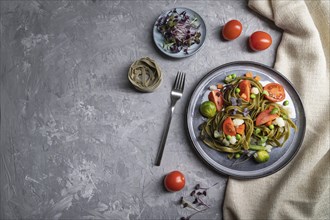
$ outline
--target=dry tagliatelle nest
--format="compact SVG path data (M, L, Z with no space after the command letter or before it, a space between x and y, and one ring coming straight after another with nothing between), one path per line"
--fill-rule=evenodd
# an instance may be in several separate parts
M148 57L144 57L136 61L130 66L128 74L128 78L135 88L140 91L145 92L152 92L161 84L162 78L162 73L159 67L156 63L155 61Z

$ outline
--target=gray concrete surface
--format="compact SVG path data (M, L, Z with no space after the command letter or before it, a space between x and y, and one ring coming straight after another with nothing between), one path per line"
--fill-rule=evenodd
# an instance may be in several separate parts
M0 185L0 219L177 219L193 212L178 205L179 197L189 194L196 183L206 186L220 182L210 190L206 201L211 205L210 209L193 217L197 219L222 219L222 206L227 178L215 172L205 165L194 152L184 129L184 110L195 85L207 72L224 63L239 60L257 61L272 67L281 33L271 22L262 18L247 7L247 1L220 0L216 1L111 1L91 0L59 1L2 1L0 26L1 36L0 102L1 106ZM188 7L198 12L205 20L207 27L207 38L203 49L189 58L174 60L160 54L153 44L152 29L155 20L162 11L177 6ZM140 93L133 89L127 79L127 72L131 63L146 55L156 60L165 74L162 84L154 93ZM166 113L170 102L169 95L176 73L180 70L188 73L184 96L177 104L161 167L153 166L163 129ZM265 30L273 36L274 44L267 50L256 54L247 48L247 37L255 30ZM167 193L162 185L164 175L173 170L181 170L186 176L187 184L184 190L176 193ZM222 41L219 36L220 27L227 21L235 18L243 22L243 32L239 39L229 42Z

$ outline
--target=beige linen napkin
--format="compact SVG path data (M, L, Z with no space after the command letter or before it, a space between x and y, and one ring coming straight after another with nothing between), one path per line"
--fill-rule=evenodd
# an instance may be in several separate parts
M278 49L274 68L284 74L294 85L301 97L306 111L307 125L305 138L302 146L296 157L285 168L270 176L252 180L237 180L229 178L224 201L223 212L225 220L240 219L330 219L329 175L330 165L329 140L329 38L330 29L329 1L312 0L308 1L296 0L249 0L249 7L266 17L274 21L284 32Z

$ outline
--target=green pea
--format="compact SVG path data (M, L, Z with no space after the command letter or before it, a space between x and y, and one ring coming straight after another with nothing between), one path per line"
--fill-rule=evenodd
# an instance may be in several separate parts
M272 108L271 114L276 114L280 111L279 110L278 108L274 108L273 110Z
M234 79L235 79L237 75L235 74L231 74L231 78Z
M256 97L256 95L255 94L251 94L250 97L251 99L255 99Z
M235 159L239 159L241 155L238 153L235 154Z
M283 103L284 107L285 106L289 105L289 101L287 100L286 99Z
M255 130L255 134L259 134L261 131L261 129L257 128Z
M230 134L229 136L228 134L226 137L227 140L230 140L231 138Z
M272 123L270 126L269 124L269 129L273 130L274 129L274 125Z
M241 135L240 134L236 134L236 138L237 140L241 140Z
M235 90L236 93L239 93L240 91L239 87L238 89L237 87Z
M265 90L261 93L268 96L269 95L268 91Z

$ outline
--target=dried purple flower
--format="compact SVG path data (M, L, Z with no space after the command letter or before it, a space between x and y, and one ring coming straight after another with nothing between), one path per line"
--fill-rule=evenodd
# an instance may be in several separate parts
M241 98L237 98L237 105L240 106L242 105L242 99Z
M197 198L199 203L198 204L199 206L202 205L207 207L210 208L210 206L204 202L201 198Z
M243 114L245 118L249 113L249 110L246 108L244 108Z
M237 106L237 99L235 97L231 97L230 99L232 106Z

